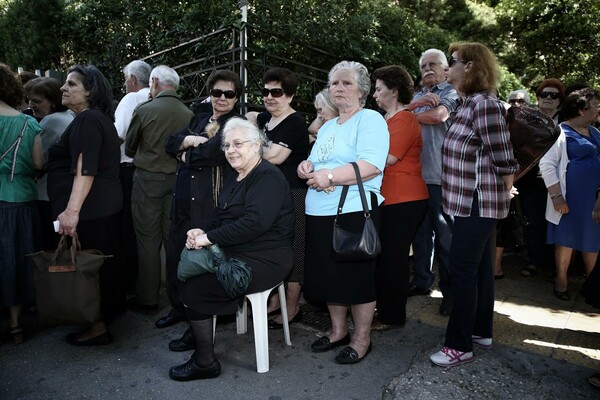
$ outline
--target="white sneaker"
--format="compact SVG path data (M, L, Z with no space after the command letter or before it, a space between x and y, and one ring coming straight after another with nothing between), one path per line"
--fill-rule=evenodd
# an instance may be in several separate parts
M440 351L430 356L430 360L435 364L439 366L446 367L452 367L464 363L469 362L474 360L473 352L462 352L447 347L443 347Z
M486 349L491 349L492 347L492 338L486 338L474 335L472 335L472 340L473 344Z

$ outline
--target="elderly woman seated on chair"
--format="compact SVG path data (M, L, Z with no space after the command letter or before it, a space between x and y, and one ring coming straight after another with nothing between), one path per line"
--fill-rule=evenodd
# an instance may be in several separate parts
M246 262L252 272L252 278L246 294L264 291L283 281L292 269L293 256L292 245L294 214L291 192L286 179L277 167L262 159L263 148L267 143L264 135L251 122L238 118L232 118L224 126L222 149L228 162L237 173L230 174L220 194L212 223L208 226L189 230L186 245L190 249L199 249L216 243L222 248L226 255ZM217 377L221 371L221 365L214 355L212 316L236 313L241 298L230 298L214 274L204 274L187 279L184 285L182 296L191 325L194 353L187 363L170 368L169 375L172 379L182 381Z

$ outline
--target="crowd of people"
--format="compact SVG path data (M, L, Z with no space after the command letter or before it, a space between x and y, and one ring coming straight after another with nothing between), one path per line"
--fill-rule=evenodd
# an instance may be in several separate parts
M418 89L404 66L389 65L370 73L362 63L342 60L329 71L327 87L313 99L317 117L309 126L304 115L293 108L299 77L287 68L271 67L263 76L264 111L239 115L237 105L244 89L237 73L217 69L206 82L207 96L195 116L178 95L179 75L171 67L134 60L123 69L126 94L114 108L110 83L94 65L70 67L65 84L38 76L24 85L6 65L0 65L0 221L1 229L0 304L10 309L9 333L17 344L25 337L19 318L23 306L35 305L32 259L25 254L56 248L59 236L77 234L83 248L93 248L112 255L100 268L101 316L83 331L70 333L65 340L75 346L107 345L114 340L108 326L124 310L152 315L158 312L161 281L161 247L166 251L166 284L171 310L155 322L158 329L185 321L190 327L167 347L172 351L195 350L187 363L170 368L169 375L174 380L214 378L222 369L214 353L212 316L234 314L243 297L231 298L214 273L178 280L177 271L181 252L218 245L226 255L244 261L253 273L246 294L263 291L285 281L288 323L301 321L300 295L328 309L332 329L312 343L311 350L318 353L341 348L334 360L342 365L360 362L372 350L371 334L374 324L386 328L405 325L408 297L431 294L435 280L434 263L438 266L441 300L438 313L449 318L443 347L429 358L434 364L449 367L474 360L473 346L491 348L493 341L494 280L503 277L501 244L496 241L497 223L508 216L510 204L518 200L529 223L527 246L528 265L520 271L526 277L549 265L548 246L554 244L556 272L553 294L569 301L567 270L575 252L581 253L587 277L592 275L600 246L599 202L597 198L600 181L599 93L586 86L568 89L556 78L545 79L536 91L538 110L561 125L561 136L536 166L513 186L518 168L506 120L507 108L531 106L527 90L512 91L505 102L498 98L498 64L494 53L480 43L451 44L448 58L442 50L429 49L419 57L420 81ZM382 249L378 257L340 261L332 251L333 223L349 232L361 232L365 218L354 164L363 183L371 219L379 231ZM269 329L283 328L277 293L271 296ZM343 187L348 187L342 209L338 209ZM371 93L377 108L366 107ZM348 323L348 310L354 322L352 331ZM57 234L51 227L58 220Z

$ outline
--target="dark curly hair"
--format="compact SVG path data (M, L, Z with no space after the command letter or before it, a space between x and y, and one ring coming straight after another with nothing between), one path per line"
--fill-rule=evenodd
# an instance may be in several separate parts
M598 91L588 87L580 90L577 90L571 93L566 97L562 110L562 116L564 120L567 120L575 118L579 116L580 112L586 110L590 108L590 102L594 99L599 99L598 95L599 95Z
M17 76L7 65L0 63L0 100L4 102L11 107L18 108L21 104L23 100L24 94L23 88L21 82L17 77Z
M89 101L89 107L98 109L111 118L114 118L112 89L110 84L103 74L93 65L76 65L68 69L67 73L77 73L81 78L82 83L85 89L90 92Z
M414 92L414 83L409 73L402 67L398 65L390 65L375 70L372 75L373 81L380 80L382 81L388 89L392 90L396 89L398 93L397 98L398 101L403 104L408 104L411 102Z
M263 83L275 82L279 82L284 92L287 96L291 96L296 94L298 83L297 76L293 72L288 69L279 67L273 67L266 71L263 77Z

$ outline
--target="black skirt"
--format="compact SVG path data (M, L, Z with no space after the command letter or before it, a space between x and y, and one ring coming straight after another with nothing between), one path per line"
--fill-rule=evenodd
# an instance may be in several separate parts
M334 216L306 216L306 223L307 232L306 247L305 282L304 288L306 296L312 300L343 304L362 304L376 301L375 278L376 260L351 262L335 262L332 257L332 244ZM359 232L363 229L365 217L362 211L341 215L338 221L343 228L349 231ZM378 229L380 224L380 211L374 200L374 205L371 216Z

